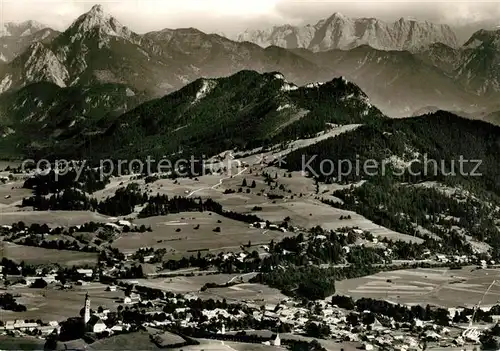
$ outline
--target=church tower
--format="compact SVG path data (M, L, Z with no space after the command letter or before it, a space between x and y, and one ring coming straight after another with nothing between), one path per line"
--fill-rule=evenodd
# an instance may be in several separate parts
M281 346L281 340L278 332L274 341L273 340L273 345L276 346Z
M87 292L85 297L84 312L84 323L86 326L90 319L90 300L88 296L88 294Z

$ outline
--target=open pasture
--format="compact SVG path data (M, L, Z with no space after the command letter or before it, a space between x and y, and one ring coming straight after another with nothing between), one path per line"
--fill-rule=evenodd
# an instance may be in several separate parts
M4 257L20 263L22 261L29 264L58 264L70 267L74 265L95 265L97 262L97 253L63 250L57 250L19 245L7 242L0 242L2 246L0 249L0 257Z
M363 297L386 300L404 304L427 304L445 307L473 307L484 296L482 307L496 304L500 298L500 281L493 285L488 294L484 295L489 285L495 280L500 278L500 269L477 269L473 267L467 267L460 270L450 270L446 268L426 269L421 268L378 273L370 276L336 282L336 290L338 295L349 295L356 299Z
M123 291L119 290L112 292L105 291L106 285L99 283L89 283L88 285L80 286L74 285L72 289L66 290L59 290L59 288L51 285L44 289L37 289L26 287L9 287L6 292L10 293L15 296L17 296L16 301L26 306L28 310L24 312L2 311L2 320L27 319L41 319L45 321L61 321L71 317L78 317L84 305L85 294L88 292L92 309L97 310L99 306L115 311L118 299L125 297Z
M396 232L376 224L355 212L338 209L312 199L302 198L285 201L281 200L274 204L267 201L262 201L258 206L262 207L262 211L256 213L259 217L272 222L282 222L286 217L290 217L292 225L309 228L319 225L323 228L329 230L335 230L344 227L357 227L363 230L369 231L374 235L388 238L392 240L400 240L420 243L424 241L419 238ZM243 213L250 212L254 204L250 205L228 206L228 209ZM340 220L341 216L347 217L348 215L352 217L349 220L345 219Z
M215 288L209 289L199 294L202 299L207 299L211 298L215 300L225 299L228 301L252 301L258 304L276 304L288 297L282 294L279 290L260 284L243 283L243 284L220 288Z
M160 348L153 343L150 338L150 334L145 331L140 331L138 332L130 333L118 335L111 336L111 337L99 340L91 344L86 348L89 350L159 350Z
M23 198L33 195L31 189L26 189L22 188L25 180L12 180L14 181L9 181L4 184L0 182L0 210L3 211L9 209L13 209L17 204L21 204ZM0 173L0 176L7 176L5 175Z
M256 303L277 303L287 298L278 290L261 284L243 283L227 287L215 288L211 288L204 291L199 291L203 286L208 283L224 284L228 282L235 282L240 281L240 277L245 283L257 273L248 273L243 275L235 274L225 274L165 277L161 277L148 279L122 280L125 281L135 281L138 285L175 293L191 293L203 299L209 299L220 300L225 299L228 301L253 301Z
M249 224L229 219L210 212L187 212L135 220L136 225L152 226L152 232L138 233L124 233L111 245L125 252L133 252L143 247L166 248L169 254L189 252L195 254L199 251L230 251L239 250L241 245L247 245L249 241L254 245L263 243L268 244L273 238L276 242L288 234L276 231L265 231L261 229L251 228ZM213 231L220 226L220 232Z
M83 224L91 221L105 223L109 221L109 217L90 211L16 211L14 212L0 212L0 225L10 225L22 221L28 226L34 223L41 224L46 224L50 227L82 225Z
M33 337L22 337L24 338L4 335L0 335L0 350L21 350L25 351L32 350L42 350L46 340Z
M205 284L209 283L224 284L239 276L238 274L214 274L212 275L200 275L188 276L166 277L162 277L150 279L134 279L131 281L137 281L139 286L144 286L165 291L168 291L176 293L189 293L198 292ZM123 280L127 282L131 280Z
M195 345L185 346L181 348L176 348L171 350L178 351L226 351L266 351L285 350L281 347L273 346L267 346L262 344L242 343L235 342L214 340L204 339L197 339L200 343L199 345Z
M303 341L310 342L314 340L318 341L323 347L330 351L338 351L342 350L349 351L360 350L360 346L359 343L353 342L340 342L339 340L327 339L317 339L307 336L289 333L280 333L281 340L298 340ZM245 330L247 335L253 335L266 338L271 338L276 335L275 331L265 330ZM230 331L225 334L236 334L238 331Z

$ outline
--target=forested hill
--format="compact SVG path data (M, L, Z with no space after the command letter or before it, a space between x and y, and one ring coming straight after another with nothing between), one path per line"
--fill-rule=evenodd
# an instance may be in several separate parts
M277 72L260 74L254 71L241 71L236 74L225 78L213 79L200 79L165 97L147 102L113 120L104 120L100 125L108 124L106 132L95 136L90 143L80 147L82 156L131 157L150 155L154 156L171 155L182 151L188 153L202 153L206 155L212 155L228 149L246 149L312 135L324 130L331 123L343 124L358 123L368 123L385 118L379 110L370 104L367 96L355 85L342 78L337 78L325 83L317 83L299 87L287 81L283 75Z
M75 150L88 136L99 132L103 127L98 123L102 121L111 120L122 114L129 109L136 106L141 102L145 101L145 96L137 95L124 85L111 83L97 84L88 87L76 86L62 88L53 83L47 82L38 82L26 86L20 89L6 92L0 96L0 131L2 135L0 139L0 150L4 158L39 155L44 158L48 149L49 153L58 154L62 151Z
M468 183L481 185L484 189L500 195L500 161L497 156L500 152L500 128L481 121L465 119L444 111L439 111L435 113L407 119L387 119L358 128L352 131L293 152L286 159L288 170L302 170L302 155L317 156L310 165L318 174L321 181L331 180L329 176L321 175L320 164L322 159L331 159L336 165L339 160L350 160L354 162L357 155L361 161L371 159L379 161L386 160L395 168L406 166L413 160L418 159L423 162L412 162L412 173L423 173L424 155L429 160L436 160L439 167L444 163L444 169L435 176L430 172L425 176L412 176L407 173L399 180L416 182L427 180L456 181L456 178L467 179ZM471 174L477 163L473 160L481 160L481 164L475 172L480 172L482 177L450 177L439 173L447 174L454 166L459 174L459 161L461 157L472 162L463 162L463 173ZM351 182L370 178L366 174L354 172L344 177L343 182Z
M382 226L402 233L419 236L427 240L437 240L436 246L459 255L471 249L468 245L472 239L489 244L496 259L500 258L500 232L497 225L500 214L500 128L484 122L464 119L447 112L439 111L433 114L407 119L385 120L369 125L365 125L339 136L293 152L286 159L286 167L290 170L307 170L321 182L337 182L353 185L340 190L317 195L322 201L335 207L354 211ZM306 161L313 158L311 163L303 162L303 154ZM351 162L352 168L350 172L347 160ZM462 158L462 171L459 165ZM333 163L333 172L329 167ZM340 160L343 167L338 167Z

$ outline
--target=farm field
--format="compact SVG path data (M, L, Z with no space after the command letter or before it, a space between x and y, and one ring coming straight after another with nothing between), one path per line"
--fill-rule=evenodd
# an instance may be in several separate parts
M349 295L356 299L362 297L387 300L392 302L411 305L424 303L444 307L473 307L482 297L490 284L495 280L500 278L500 269L482 269L478 270L474 267L467 267L460 270L438 269L411 269L380 273L362 278L352 279L336 282L336 291L338 295ZM495 305L500 298L500 284L496 282L485 296L481 306Z
M257 274L255 273L248 273L243 275L233 274L221 274L193 276L184 276L148 279L122 280L125 281L136 281L138 285L178 293L191 293L196 295L203 299L210 299L218 300L225 299L229 301L250 301L270 303L277 303L287 298L280 291L261 284L242 283L233 286L217 288L211 288L201 292L200 290L205 284L209 283L224 284L231 281L238 281L240 277L246 282Z
M240 351L261 351L267 350L271 351L278 350L283 350L283 348L275 346L267 346L262 344L240 343L235 342L214 340L204 339L198 339L201 345L193 345L187 346L180 348L175 348L171 350L180 351L182 350L187 351L222 351L226 350L229 351L233 350Z
M22 261L29 264L58 264L70 267L74 265L93 265L97 264L97 253L62 250L55 250L36 247L13 244L14 243L0 241L0 256L7 258L19 263Z
M117 189L125 187L132 183L136 183L140 186L141 192L146 192L151 195L156 195L156 194L172 196L185 196L192 192L198 191L191 196L197 196L212 195L216 192L210 187L217 185L222 176L214 175L207 175L198 178L199 180L184 178L180 178L175 181L171 179L160 179L154 182L155 183L145 184L145 179L134 179L130 176L124 176L111 178L110 183L106 185L105 189L96 192L91 195L100 201L108 197L112 197ZM204 194L201 188L206 188L206 194Z
M293 225L307 228L311 228L319 224L323 229L333 230L348 226L349 227L358 227L363 230L369 231L374 235L388 238L394 240L401 240L410 242L421 243L422 239L405 234L399 233L378 225L358 214L354 212L338 209L322 203L316 200L304 198L300 199L289 200L285 202L284 200L278 200L275 204L264 201L258 204L263 210L255 213L261 218L272 222L281 221L286 217L290 217ZM239 212L250 212L252 208L255 204L246 205L226 206L231 210ZM340 221L340 216L345 216L351 216L350 220L344 219ZM223 202L224 206L227 203Z
M284 347L272 346L268 346L260 344L239 343L227 341L222 342L218 340L198 339L200 345L187 346L180 348L173 349L171 350L180 351L182 350L187 351L222 351L226 350L231 351L231 350L242 351L263 351L267 350L271 351L280 350L284 350ZM353 343L337 343L321 340L320 343L329 351L350 351L359 350Z
M14 212L0 212L0 225L10 225L22 221L27 225L30 225L34 223L41 224L46 224L51 227L80 225L91 221L104 223L109 221L109 217L90 211L16 211Z
M115 311L118 299L123 298L124 294L123 291L119 290L112 292L105 291L106 285L98 283L89 283L88 285L80 286L73 286L73 288L68 290L61 290L50 285L45 289L37 289L26 287L9 287L5 292L17 296L16 301L26 306L28 311L22 312L2 311L2 320L27 319L38 319L42 317L46 321L61 321L71 317L75 317L79 316L84 304L85 294L88 293L91 301L92 309L96 310L100 306Z
M241 245L247 245L250 240L253 245L267 243L274 239L276 241L289 234L276 231L265 231L261 229L251 228L248 224L226 218L210 212L186 212L183 213L135 220L133 224L151 226L154 231L142 233L124 233L111 245L125 252L132 252L142 247L166 248L170 255L189 252L195 254L199 251L212 251L239 250ZM220 227L220 232L214 232L215 227ZM194 228L199 225L199 230Z
M0 183L0 210L3 211L9 208L14 208L16 204L20 204L23 198L31 195L32 191L29 189L23 189L24 180L13 180L8 182L4 184ZM6 176L9 174L3 171L0 176Z
M280 333L281 340L299 340L309 342L316 340L325 348L330 351L338 351L342 350L349 351L360 350L358 343L354 342L338 342L334 340L322 339L315 339L311 337L288 333ZM276 334L268 330L245 330L247 335L256 335L262 337L268 338L272 338ZM226 334L236 334L236 332L229 332Z
M150 339L150 334L145 331L136 332L128 334L116 335L109 338L99 340L87 346L87 350L159 350L160 348L153 343Z
M32 350L39 350L43 349L46 340L32 337L24 337L22 338L9 336L5 336L1 335L0 338L0 350L21 350L25 351Z
M179 292L197 292L207 283L211 283L224 284L234 278L238 277L238 274L215 274L213 275L204 275L169 277L164 277L149 279L142 279L122 280L125 281L137 281L139 285L166 291Z
M206 299L212 298L213 299L225 299L228 301L252 301L258 304L276 304L288 298L278 290L261 284L244 283L228 287L208 289L205 291L198 294L201 298Z
M281 185L283 185L285 190L276 189L270 190L264 182L263 167L255 164L237 176L238 169L234 169L232 177L217 175L207 175L194 179L179 179L175 181L168 179L161 179L146 185L143 180L131 180L129 176L112 179L112 183L96 198L104 197L104 194L111 195L116 188L135 182L139 184L142 191L152 194L164 194L171 196L209 197L222 204L225 209L243 213L252 213L264 219L273 222L279 222L288 217L292 218L291 225L309 228L319 225L326 229L336 229L347 226L356 226L363 230L369 231L376 235L390 239L421 243L422 239L396 232L380 226L362 216L350 211L341 210L324 204L314 198L315 188L313 179L306 177L299 172L292 172L291 178L286 171L273 167L268 167L264 170ZM332 198L329 194L336 186L321 186L321 197ZM182 237L163 228L161 230L170 240ZM284 199L269 200L264 194L273 193L285 196ZM154 219L142 219L134 222L138 224L154 225ZM175 251L183 251L178 245L173 244L165 246L159 246ZM242 193L224 194L224 190L231 189L236 191L241 187ZM243 178L249 186L255 180L256 188L242 187ZM116 245L125 249L129 249L126 239ZM252 211L255 206L262 207L262 211ZM351 220L340 220L341 216L347 217L351 216ZM170 214L166 222L176 220ZM209 250L214 248L215 241L210 243ZM193 219L188 224L197 224ZM234 248L234 243L230 243L229 247ZM183 217L200 217L187 215ZM205 225L211 222L200 222ZM150 242L149 238L145 238L146 242ZM241 239L248 241L245 237Z

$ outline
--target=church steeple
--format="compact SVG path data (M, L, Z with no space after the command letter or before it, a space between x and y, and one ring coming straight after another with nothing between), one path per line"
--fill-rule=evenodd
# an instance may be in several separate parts
M90 299L87 292L85 296L84 311L84 323L86 326L90 319Z

